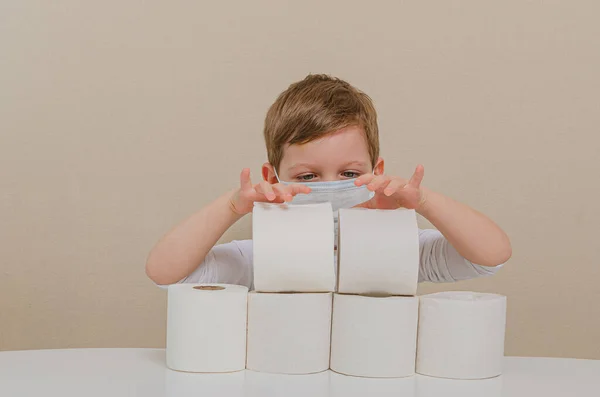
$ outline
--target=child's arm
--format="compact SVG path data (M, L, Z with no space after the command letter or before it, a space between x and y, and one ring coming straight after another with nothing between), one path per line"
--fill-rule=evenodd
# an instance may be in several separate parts
M194 271L202 262L208 253L227 229L246 214L252 211L254 201L281 203L285 201L291 201L296 194L310 192L310 188L298 184L288 185L276 184L272 185L265 181L253 186L250 177L250 169L243 169L240 178L240 188L225 194L185 220L161 238L149 254L146 265L146 272L149 278L159 285L172 284L182 279Z
M151 280L160 285L172 284L187 276L201 263L209 251L227 229L243 216L231 210L230 203L234 192L228 192L182 222L161 238L151 251L146 264L146 273Z
M465 205L439 193L423 188L424 201L418 210L420 214L431 222L444 236L453 247L466 259L473 263L484 266L495 266L506 262L512 255L511 245L508 237L504 231L488 217Z
M375 191L375 197L361 206L368 208L393 209L401 207L414 209L428 220L438 229L461 256L473 263L484 266L495 266L506 262L510 257L512 253L510 242L507 235L491 219L469 207L439 193L431 191L420 186L424 173L423 166L418 166L410 181L401 178L381 175L364 174L355 181L358 186L366 184L370 190Z

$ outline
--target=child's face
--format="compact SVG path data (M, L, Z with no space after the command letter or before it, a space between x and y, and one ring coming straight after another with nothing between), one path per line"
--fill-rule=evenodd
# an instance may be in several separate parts
M374 172L378 174L383 173L383 160L379 157L374 171L371 165L371 161L363 128L355 126L350 126L327 135L323 138L300 145L289 145L284 148L283 157L278 172L281 181L292 182L308 182L331 181L356 178L362 174ZM272 166L267 163L263 168L263 177L272 184L277 182Z

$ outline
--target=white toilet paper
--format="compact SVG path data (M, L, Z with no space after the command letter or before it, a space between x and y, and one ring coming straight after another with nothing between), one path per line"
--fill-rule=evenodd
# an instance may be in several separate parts
M334 236L332 207L330 203L307 205L298 205L255 203L253 213L253 248L254 286L256 291L267 292L326 292L335 290Z
M418 228L415 211L403 209L395 210L374 210L359 208L339 209L339 249L338 293L371 294L416 295L419 267L419 241Z
M343 374L364 377L403 377L413 375L415 371L415 360L417 337L418 305L418 297L401 297L397 296L379 297L334 294L330 369Z
M293 374L303 374L320 372L329 369L332 298L332 293L289 293L283 294L250 292L248 296L248 312L247 369L263 372Z
M501 295L459 291L430 294L420 297L420 305L417 360L417 373L437 377L459 379L479 379L501 375L504 356L504 344L506 313L506 297Z
M168 287L167 339L166 346L166 364L170 369L189 372L227 372L243 370L245 367L246 339L247 299L248 289L242 286L219 284L175 284Z

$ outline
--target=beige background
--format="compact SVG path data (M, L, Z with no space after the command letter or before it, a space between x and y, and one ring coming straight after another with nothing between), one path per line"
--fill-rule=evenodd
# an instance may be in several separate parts
M274 2L191 2L178 1L38 2L13 0L0 3L0 350L75 347L164 347L166 295L144 276L144 263L150 247L171 225L236 185L240 168L250 166L256 178L265 156L261 132L265 111L280 91L310 72L330 73L346 79L371 95L379 111L382 147L389 173L407 177L419 161L426 166L425 184L482 210L500 223L513 239L514 257L497 277L449 285L422 285L421 293L453 288L497 292L510 296L506 354L600 358L600 256L597 232L600 196L598 155L600 116L600 3L595 1L553 1L373 2ZM244 219L223 237L223 241L250 236L250 219Z

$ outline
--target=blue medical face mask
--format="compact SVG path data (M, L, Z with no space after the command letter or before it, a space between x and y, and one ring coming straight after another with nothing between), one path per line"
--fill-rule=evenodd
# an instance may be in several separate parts
M368 191L366 184L359 187L354 184L356 179L343 180L319 182L291 182L281 181L275 170L275 175L280 183L287 185L295 183L300 183L311 188L311 192L307 194L297 194L289 204L309 204L329 202L331 203L334 215L334 220L337 225L338 217L338 210L341 208L350 208L370 200L374 196L374 192Z
M343 180L319 182L308 182L300 183L311 188L311 192L307 194L297 194L289 204L293 205L323 203L330 202L333 210L334 226L334 236L335 246L337 247L339 235L339 215L338 210L342 208L350 208L365 202L371 199L375 193L368 190L366 184L359 187L354 184L356 179L351 179L347 180ZM280 183L287 185L301 182L291 182L281 181L276 171L275 174Z

